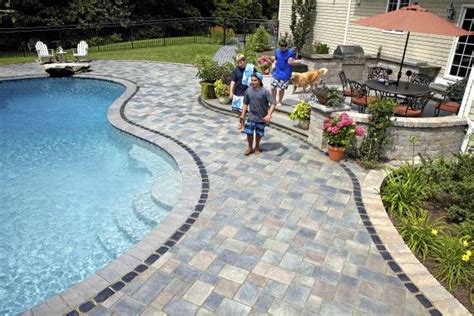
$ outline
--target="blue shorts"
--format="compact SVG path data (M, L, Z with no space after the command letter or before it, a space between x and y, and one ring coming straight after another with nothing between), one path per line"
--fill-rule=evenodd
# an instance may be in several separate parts
M256 131L256 135L263 137L264 135L265 123L263 122L256 122L249 120L248 119L245 125L245 129L243 131L245 134L253 136L254 134L254 130Z

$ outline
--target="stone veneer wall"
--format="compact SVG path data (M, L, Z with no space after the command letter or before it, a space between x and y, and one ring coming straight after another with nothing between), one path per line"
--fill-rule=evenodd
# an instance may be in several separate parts
M366 55L365 58L347 58L346 60L339 58L334 58L332 54L316 54L309 56L303 56L302 62L307 65L309 70L322 68L326 68L330 71L321 79L328 84L339 84L340 80L338 76L339 71L344 70L348 79L364 82L368 76L368 69L372 67L379 66L392 69L393 73L390 77L394 80L396 80L399 69L399 62L388 59L379 59L371 55ZM408 79L405 75L406 70L410 70L414 73L418 72L430 75L435 76L439 73L441 67L427 65L426 63L415 63L408 61L406 61L403 68L401 80L406 82Z
M391 142L385 146L384 151L385 157L391 160L407 160L412 159L412 152L413 146L410 141L411 136L415 136L417 140L415 147L415 154L420 154L424 157L435 157L439 156L450 157L452 153L456 153L460 151L468 123L465 118L454 116L448 116L444 117L414 118L394 117L394 125L389 131ZM310 125L308 136L308 141L312 144L321 149L325 150L328 145L322 134L322 123L325 118L331 116L337 112L348 111L349 107L345 105L337 108L330 108L317 104L313 104L312 107ZM349 113L360 126L367 128L368 118L367 114L350 111Z

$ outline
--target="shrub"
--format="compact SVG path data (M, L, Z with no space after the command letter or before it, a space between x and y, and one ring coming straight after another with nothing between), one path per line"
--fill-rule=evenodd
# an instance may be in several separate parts
M329 47L328 45L324 43L318 42L315 49L316 54L329 54Z
M123 40L120 34L115 33L109 36L97 37L92 37L87 40L89 46L100 46L118 42L122 42Z
M393 124L391 120L393 114L393 110L397 103L393 99L383 98L378 98L369 104L367 111L370 115L368 125L367 134L362 143L359 149L359 155L363 160L378 161L382 160L382 154L383 148L389 141L388 130Z
M223 27L219 26L215 26L210 28L209 29L210 35L213 42L218 44L222 44L223 43L224 35L224 31ZM235 35L234 30L231 28L226 28L226 41L228 41L232 39Z
M314 54L328 54L329 52L329 46L326 44L319 42L315 44L305 44L302 50L307 54L311 55Z
M433 258L436 264L436 276L440 278L441 281L444 281L450 290L455 289L460 283L469 284L473 284L474 280L474 258L472 258L473 249L471 244L464 238L460 238L448 235L441 237L439 246L435 248L434 254Z
M432 196L435 199L444 207L447 212L449 219L456 222L460 222L468 220L474 220L474 214L472 211L474 208L474 155L470 154L456 154L454 158L450 161L443 158L425 161L424 166L430 178L435 185Z
M429 252L431 252L439 243L439 239L438 235L442 227L441 223L438 221L431 221L426 211L422 210L418 216L417 212L410 212L405 215L400 217L397 226L401 236L412 252L422 257L423 263Z
M195 65L198 69L196 76L205 82L212 83L219 79L221 73L221 69L216 61L210 57L206 56L198 56L195 61Z
M270 34L266 32L265 28L263 26L259 26L254 33L248 36L247 41L246 43L252 47L256 52L259 52L264 51L270 48Z
M402 217L413 213L420 214L422 206L429 194L428 181L427 177L424 171L423 167L414 167L406 163L403 163L398 170L393 170L389 173L381 190L382 201L389 214L393 216L395 213Z
M293 37L294 47L298 56L300 54L312 30L311 26L312 22L312 12L316 7L315 0L292 0L292 4L291 19L290 27Z

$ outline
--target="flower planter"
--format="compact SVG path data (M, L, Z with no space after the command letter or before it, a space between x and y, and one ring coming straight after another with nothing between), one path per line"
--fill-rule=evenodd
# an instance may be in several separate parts
M216 97L214 89L214 83L202 82L200 83L201 87L201 96L205 99L215 99Z
M345 149L344 147L336 147L329 145L328 144L328 149L329 159L337 162L343 159L344 155Z
M309 129L310 121L308 120L300 120L298 124L299 127L304 130L308 130Z
M316 95L316 99L317 98L319 103L323 105L327 105L326 104L328 100L328 97L323 95Z
M308 70L308 65L304 64L295 64L293 65L292 66L292 71L295 72L300 73L307 72Z
M231 100L230 99L228 96L219 96L218 99L220 104L229 104Z

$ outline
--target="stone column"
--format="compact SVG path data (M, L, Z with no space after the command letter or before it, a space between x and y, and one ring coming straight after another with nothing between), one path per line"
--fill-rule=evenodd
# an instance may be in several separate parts
M313 145L320 149L325 150L327 147L327 140L323 136L323 122L325 118L335 115L335 113L340 112L350 111L350 106L343 104L337 107L329 107L322 105L318 103L311 103L311 112L310 125L308 133L308 142Z

